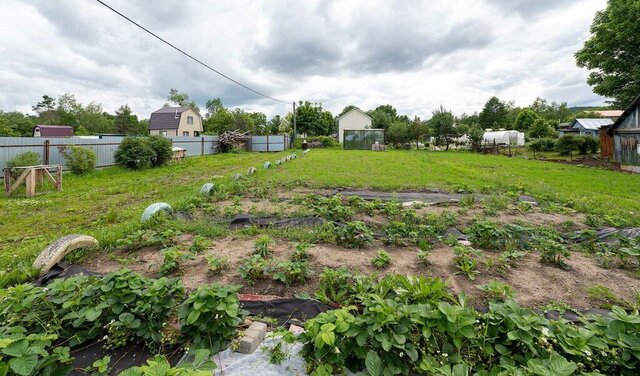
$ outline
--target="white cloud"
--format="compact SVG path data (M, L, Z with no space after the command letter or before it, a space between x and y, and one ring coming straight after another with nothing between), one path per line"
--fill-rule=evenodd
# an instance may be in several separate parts
M458 113L479 111L485 100L492 95L526 106L538 96L575 105L598 104L604 100L593 94L586 82L587 72L576 68L573 55L587 36L594 13L606 5L605 0L558 1L500 0L442 2L345 1L182 1L178 7L171 1L144 1L106 0L111 5L222 72L267 94L282 99L320 101L335 114L350 103L367 110L385 102L393 105L403 114L427 117L440 103ZM207 99L220 96L226 105L273 114L288 112L289 107L259 97L234 85L177 53L95 2L79 0L25 2L16 0L4 0L0 4L4 20L0 27L0 109L29 111L44 93L55 96L68 92L74 93L84 103L97 100L110 112L126 102L143 118L163 104L169 89L173 87L188 93L203 106Z

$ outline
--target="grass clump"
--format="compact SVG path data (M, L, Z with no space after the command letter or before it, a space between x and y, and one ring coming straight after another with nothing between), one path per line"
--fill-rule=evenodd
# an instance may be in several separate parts
M258 255L265 259L271 256L272 253L271 246L274 242L270 236L266 235L261 235L256 241L254 245L254 250L253 254Z

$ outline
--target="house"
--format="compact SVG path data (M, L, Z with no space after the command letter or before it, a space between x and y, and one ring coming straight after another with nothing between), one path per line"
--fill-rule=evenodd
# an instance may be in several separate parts
M571 127L571 123L560 123L557 129L559 137L561 137L567 135L575 135L578 133L578 129L575 129Z
M578 131L579 136L580 135L598 137L599 130L604 127L610 126L614 122L610 119L606 118L597 118L595 119L575 119L572 123L571 121L570 127Z
M622 115L623 111L621 110L601 110L597 111L592 111L596 113L597 113L603 117L603 118L607 118L613 121L614 122Z
M149 122L149 135L173 136L196 137L200 135L203 131L202 118L199 113L189 107L164 107L152 113Z
M372 123L371 117L364 112L357 108L354 108L338 118L338 142L342 144L344 141L344 130L366 130L371 129Z
M605 158L612 158L617 162L621 164L621 168L627 170L640 173L640 96L638 96L614 123L607 128L601 131L601 144L602 156Z
M71 126L57 125L36 125L32 131L32 137L70 137L74 136L74 131Z

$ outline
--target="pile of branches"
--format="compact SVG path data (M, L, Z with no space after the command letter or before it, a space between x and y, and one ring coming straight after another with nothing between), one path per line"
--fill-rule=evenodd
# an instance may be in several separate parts
M233 131L229 131L222 133L219 137L220 144L223 151L228 151L234 149L242 149L246 150L248 142L250 138L249 132L240 132L235 130Z

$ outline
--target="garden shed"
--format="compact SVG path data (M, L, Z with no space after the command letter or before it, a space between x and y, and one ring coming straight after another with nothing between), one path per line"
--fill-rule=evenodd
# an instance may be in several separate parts
M372 125L372 121L371 117L364 112L357 108L354 108L345 114L339 117L337 121L338 123L338 142L342 144L345 139L345 130L366 130L371 129Z
M507 130L493 131L489 130L484 132L483 138L483 142L486 144L504 145L519 146L524 146L525 142L525 136L523 132L519 132L514 130Z
M384 144L384 129L367 129L365 130L344 130L344 136L343 147L347 150L372 150L373 146L376 142L381 145Z
M601 148L604 152L609 150L609 154L604 157L612 157L615 161L620 163L622 169L638 172L640 172L640 96L638 96L615 122L609 127L603 130L601 137ZM613 147L611 149L611 139Z
M610 119L606 118L595 118L593 119L576 119L571 123L570 128L576 130L580 135L584 135L588 136L597 137L600 129L604 127L610 126L614 122Z

